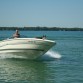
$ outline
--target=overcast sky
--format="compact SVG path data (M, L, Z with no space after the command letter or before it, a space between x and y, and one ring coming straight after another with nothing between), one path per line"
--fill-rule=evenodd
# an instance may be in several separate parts
M83 0L0 0L0 26L15 27L34 26L38 26L55 27L79 27L83 28Z

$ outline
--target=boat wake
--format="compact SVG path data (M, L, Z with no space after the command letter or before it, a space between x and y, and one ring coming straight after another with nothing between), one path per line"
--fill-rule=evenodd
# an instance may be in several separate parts
M50 50L52 51L49 51L45 54L42 56L37 59L39 60L51 60L60 59L61 57L61 55L57 52ZM1 54L0 55L0 59L9 59L13 58L18 59L27 59L27 57L15 55L13 54L9 54L3 53Z
M52 51L49 51L38 59L43 60L51 60L60 59L61 58L61 54L60 54L57 52L50 50Z

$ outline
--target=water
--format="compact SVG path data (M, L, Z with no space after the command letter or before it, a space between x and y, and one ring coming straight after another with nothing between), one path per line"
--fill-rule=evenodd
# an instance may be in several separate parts
M32 60L34 61L29 60L24 57L19 56L19 57L15 55L11 54L0 54L0 83L83 83L83 32L77 31L73 32L75 31L21 31L20 33L29 37L34 37L38 36L47 35L47 38L50 39L55 40L57 44L50 50L44 55L37 60ZM7 38L15 32L12 31L0 31L0 40Z

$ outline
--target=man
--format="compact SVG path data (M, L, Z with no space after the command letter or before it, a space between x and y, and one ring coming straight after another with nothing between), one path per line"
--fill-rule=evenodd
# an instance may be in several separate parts
M17 29L15 33L13 36L15 38L19 38L20 36L19 31Z

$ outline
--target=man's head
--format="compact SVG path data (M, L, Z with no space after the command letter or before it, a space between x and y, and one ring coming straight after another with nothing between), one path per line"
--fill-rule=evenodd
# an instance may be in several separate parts
M20 31L16 30L16 34L17 33Z

